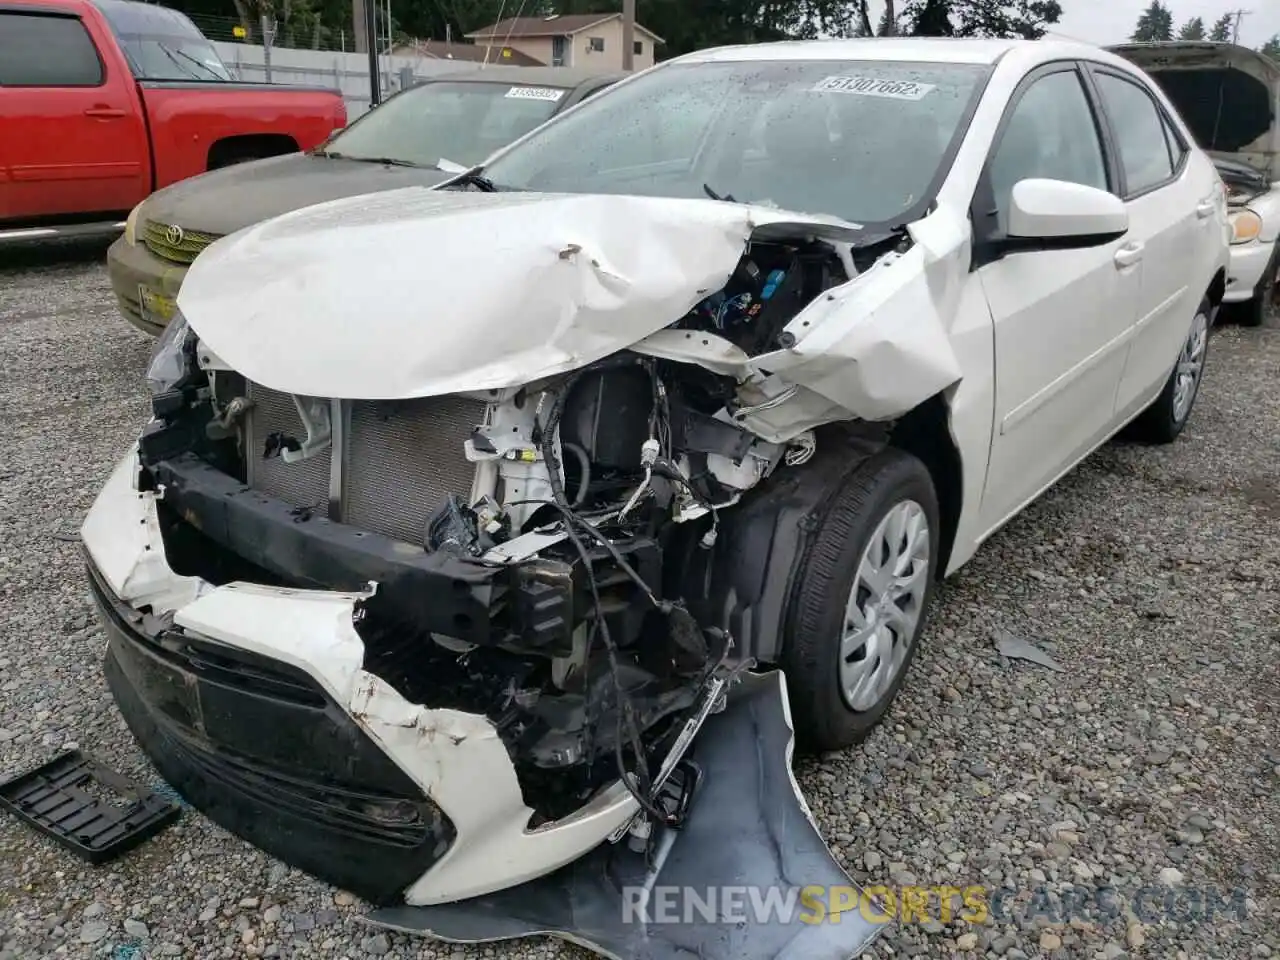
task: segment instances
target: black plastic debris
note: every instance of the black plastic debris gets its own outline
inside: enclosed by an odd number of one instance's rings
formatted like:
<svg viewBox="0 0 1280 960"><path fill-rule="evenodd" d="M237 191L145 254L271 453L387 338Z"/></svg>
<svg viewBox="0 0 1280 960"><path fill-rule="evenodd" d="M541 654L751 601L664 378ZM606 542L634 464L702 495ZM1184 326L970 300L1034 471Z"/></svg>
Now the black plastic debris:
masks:
<svg viewBox="0 0 1280 960"><path fill-rule="evenodd" d="M180 804L130 780L77 750L65 751L39 767L0 783L0 805L31 826L93 864L104 863L137 846L181 817Z"/></svg>

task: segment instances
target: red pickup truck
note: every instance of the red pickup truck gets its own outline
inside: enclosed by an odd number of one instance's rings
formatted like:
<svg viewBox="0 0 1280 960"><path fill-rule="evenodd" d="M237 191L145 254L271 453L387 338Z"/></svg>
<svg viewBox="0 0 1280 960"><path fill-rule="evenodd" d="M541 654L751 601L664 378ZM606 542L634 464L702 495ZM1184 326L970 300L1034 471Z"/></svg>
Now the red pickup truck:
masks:
<svg viewBox="0 0 1280 960"><path fill-rule="evenodd" d="M0 241L122 228L127 213L156 189L212 169L247 160L311 149L347 122L341 94L331 89L235 82L213 46L184 14L156 5L125 0L0 0Z"/></svg>

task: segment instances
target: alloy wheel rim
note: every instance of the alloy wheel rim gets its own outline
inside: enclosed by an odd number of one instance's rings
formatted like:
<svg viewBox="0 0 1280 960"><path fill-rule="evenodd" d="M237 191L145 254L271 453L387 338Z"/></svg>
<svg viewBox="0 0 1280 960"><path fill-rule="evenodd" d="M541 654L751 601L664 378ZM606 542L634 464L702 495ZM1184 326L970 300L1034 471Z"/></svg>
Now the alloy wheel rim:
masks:
<svg viewBox="0 0 1280 960"><path fill-rule="evenodd" d="M839 653L840 686L847 705L855 712L870 711L892 686L906 664L923 609L928 584L931 546L928 518L920 504L913 500L902 500L889 510L875 529L860 560L846 606Z"/></svg>
<svg viewBox="0 0 1280 960"><path fill-rule="evenodd" d="M1203 370L1203 364L1208 335L1207 317L1199 311L1193 322L1191 331L1182 349L1176 368L1173 401L1173 414L1175 422L1181 423L1188 415L1199 385Z"/></svg>

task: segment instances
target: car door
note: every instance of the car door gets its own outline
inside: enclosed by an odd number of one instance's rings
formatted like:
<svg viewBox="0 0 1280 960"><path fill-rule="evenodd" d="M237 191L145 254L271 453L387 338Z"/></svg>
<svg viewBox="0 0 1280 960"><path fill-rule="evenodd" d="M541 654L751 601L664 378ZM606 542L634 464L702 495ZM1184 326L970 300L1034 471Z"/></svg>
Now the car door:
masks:
<svg viewBox="0 0 1280 960"><path fill-rule="evenodd" d="M132 92L132 79L107 69L83 20L66 12L23 7L0 10L0 219L17 220L46 216L125 212L146 195L148 174L146 134Z"/></svg>
<svg viewBox="0 0 1280 960"><path fill-rule="evenodd" d="M994 324L996 382L991 452L981 508L981 530L992 531L1076 462L1104 437L1111 426L1130 333L1136 318L1141 261L1126 254L1128 238L1099 243L1048 244L1030 249L1000 250L1012 187L1027 177L1057 179L1117 192L1117 175L1082 66L1071 61L1044 66L1027 77L1014 94L995 139L974 200L975 266Z"/></svg>
<svg viewBox="0 0 1280 960"><path fill-rule="evenodd" d="M1157 99L1139 78L1092 62L1088 68L1112 142L1119 169L1120 189L1131 219L1127 248L1142 258L1136 321L1118 394L1117 419L1126 418L1153 398L1168 377L1205 290L1195 268L1200 259L1208 231L1215 228L1215 184L1189 165L1190 149L1173 128Z"/></svg>

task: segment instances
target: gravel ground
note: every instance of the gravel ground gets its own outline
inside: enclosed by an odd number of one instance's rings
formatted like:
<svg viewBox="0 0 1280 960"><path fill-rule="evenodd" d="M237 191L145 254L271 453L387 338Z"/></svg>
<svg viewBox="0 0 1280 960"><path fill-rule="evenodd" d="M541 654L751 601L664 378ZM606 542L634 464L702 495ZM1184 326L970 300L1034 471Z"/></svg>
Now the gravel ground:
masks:
<svg viewBox="0 0 1280 960"><path fill-rule="evenodd" d="M1009 887L1001 916L980 927L934 921L889 931L874 956L1245 958L1280 955L1280 836L1277 642L1280 636L1280 322L1260 330L1224 327L1213 337L1208 378L1188 432L1169 449L1111 444L998 536L946 588L912 675L887 724L862 749L800 762L799 778L837 855L856 878L874 883ZM95 625L74 540L83 512L145 415L140 376L150 342L120 321L112 304L99 243L8 251L0 266L0 771L16 772L75 742L130 776L157 782L112 706L100 675L101 634ZM586 957L551 940L469 952L376 932L359 923L360 903L266 857L191 812L179 824L113 864L92 869L0 815L0 957L282 956L311 957ZM1110 885L1128 895L1156 883L1169 885L1111 916L1064 911L1062 898ZM1002 632L1036 642L1065 668L1060 672L998 656L993 642ZM1227 896L1240 889L1248 915L1187 919L1196 890ZM1175 910L1161 917L1165 892Z"/></svg>

